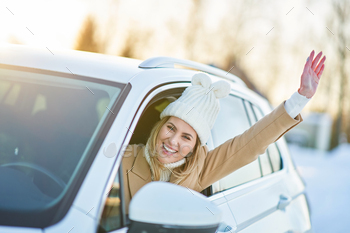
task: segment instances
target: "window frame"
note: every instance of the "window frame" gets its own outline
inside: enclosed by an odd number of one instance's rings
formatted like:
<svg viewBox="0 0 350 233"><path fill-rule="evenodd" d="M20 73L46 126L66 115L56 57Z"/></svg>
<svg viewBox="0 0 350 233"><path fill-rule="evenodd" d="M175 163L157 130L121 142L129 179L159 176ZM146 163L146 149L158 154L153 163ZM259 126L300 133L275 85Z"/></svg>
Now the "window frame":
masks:
<svg viewBox="0 0 350 233"><path fill-rule="evenodd" d="M133 132L147 107L154 102L154 98L157 98L158 95L162 95L166 91L177 89L184 89L192 84L188 81L178 81L176 82L171 82L161 83L150 90L148 92L144 97L139 105L129 126L129 130ZM122 167L122 160L123 152L121 147L117 155L117 159L109 176L106 182L105 191L107 192L109 188L112 184L118 174L120 181L120 193L121 205L122 223L121 228L110 231L107 233L111 233L121 231L126 228L130 222L128 218L125 213L124 192L123 180ZM98 208L98 218L97 226L101 225L100 224L100 220L102 215L106 200L107 196L105 195L101 197L100 204ZM129 133L125 135L121 145L128 145L133 135Z"/></svg>
<svg viewBox="0 0 350 233"><path fill-rule="evenodd" d="M252 106L253 104L249 101L245 99L242 101L244 102L244 106L246 110L247 114L248 112L248 116L250 123L250 127L254 125L258 120L254 110ZM259 155L257 159L259 164L260 172L261 177L260 178L264 176L263 174L263 170L261 162L260 155Z"/></svg>
<svg viewBox="0 0 350 233"><path fill-rule="evenodd" d="M281 152L278 145L276 144L278 143L274 143L272 144L267 148L266 153L268 154L272 167L272 173L277 172L283 169L284 168L283 161L281 154ZM281 168L278 170L274 171L273 163L270 155L270 149L269 149L271 145L274 145L275 146L279 156L280 160L280 164Z"/></svg>

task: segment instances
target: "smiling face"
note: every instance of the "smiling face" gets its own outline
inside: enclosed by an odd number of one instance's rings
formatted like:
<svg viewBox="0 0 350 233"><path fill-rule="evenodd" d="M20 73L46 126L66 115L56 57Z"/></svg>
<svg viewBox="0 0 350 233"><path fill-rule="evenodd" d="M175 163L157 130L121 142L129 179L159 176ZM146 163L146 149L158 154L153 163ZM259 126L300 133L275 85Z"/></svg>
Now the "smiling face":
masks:
<svg viewBox="0 0 350 233"><path fill-rule="evenodd" d="M157 146L156 144L157 151L160 156L158 156L158 160L163 164L177 162L183 158L193 150L196 143L197 135L196 131L187 123L181 119L177 117L171 116L165 124L161 128L157 137Z"/></svg>

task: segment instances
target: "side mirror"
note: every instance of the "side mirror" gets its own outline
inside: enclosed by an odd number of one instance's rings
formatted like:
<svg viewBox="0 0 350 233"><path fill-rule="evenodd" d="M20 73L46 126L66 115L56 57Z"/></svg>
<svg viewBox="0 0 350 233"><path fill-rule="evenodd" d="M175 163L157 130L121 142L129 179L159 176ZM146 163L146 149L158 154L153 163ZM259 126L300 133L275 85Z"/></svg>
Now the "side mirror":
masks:
<svg viewBox="0 0 350 233"><path fill-rule="evenodd" d="M173 233L177 232L186 233L215 233L222 218L222 212L217 206L212 203L203 195L197 192L181 186L166 182L156 181L158 182L151 182L141 188L131 200L129 208L129 217L131 221L130 227L127 233L137 233L141 232L154 233L160 232Z"/></svg>

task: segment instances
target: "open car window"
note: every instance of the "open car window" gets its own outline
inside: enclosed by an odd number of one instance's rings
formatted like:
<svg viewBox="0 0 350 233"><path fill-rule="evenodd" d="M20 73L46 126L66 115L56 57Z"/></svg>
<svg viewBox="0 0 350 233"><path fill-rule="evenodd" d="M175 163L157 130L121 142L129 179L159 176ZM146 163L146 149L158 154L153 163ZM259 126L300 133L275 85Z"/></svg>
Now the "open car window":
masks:
<svg viewBox="0 0 350 233"><path fill-rule="evenodd" d="M132 129L133 132L128 145L136 145L141 147L146 144L148 138L151 130L155 123L160 120L160 114L166 106L180 97L185 87L177 87L179 88L174 88L163 91L157 94L149 101L144 109L140 109L142 113L139 119L136 119L137 123L134 129ZM123 211L123 198L124 188L129 188L121 181L126 174L122 174L121 168L124 164L120 164L119 171L115 177L111 177L113 180L113 184L110 188L110 191L102 209L103 209L99 224L99 233L106 232L112 232L126 226L125 224L129 222L128 217ZM123 157L123 154L119 155ZM122 220L125 219L125 223Z"/></svg>

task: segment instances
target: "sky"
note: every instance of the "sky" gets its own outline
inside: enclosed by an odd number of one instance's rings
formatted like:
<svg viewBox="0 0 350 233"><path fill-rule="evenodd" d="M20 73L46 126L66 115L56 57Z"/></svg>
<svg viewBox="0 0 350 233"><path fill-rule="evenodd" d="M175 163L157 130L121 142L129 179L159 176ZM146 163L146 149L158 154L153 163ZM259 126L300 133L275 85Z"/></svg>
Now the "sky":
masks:
<svg viewBox="0 0 350 233"><path fill-rule="evenodd" d="M0 27L2 31L0 34L0 43L12 43L16 41L24 44L36 46L43 46L59 48L72 48L78 31L82 24L88 9L87 5L81 1L71 1L67 0L55 1L48 1L38 0L28 1L17 0L13 1L1 1L0 16Z"/></svg>

